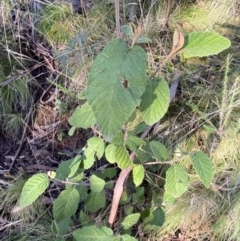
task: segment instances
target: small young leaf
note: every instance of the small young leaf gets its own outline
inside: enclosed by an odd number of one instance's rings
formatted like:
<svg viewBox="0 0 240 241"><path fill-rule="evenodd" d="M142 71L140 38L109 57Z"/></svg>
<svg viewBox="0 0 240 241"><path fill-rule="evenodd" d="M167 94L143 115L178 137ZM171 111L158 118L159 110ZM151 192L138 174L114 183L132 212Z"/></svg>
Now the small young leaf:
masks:
<svg viewBox="0 0 240 241"><path fill-rule="evenodd" d="M136 241L138 240L128 234L124 234L124 236L123 234L120 240L123 241ZM115 241L115 240L114 239L114 241Z"/></svg>
<svg viewBox="0 0 240 241"><path fill-rule="evenodd" d="M131 26L127 25L123 25L122 27L121 25L121 29L122 33L128 37L133 38L133 32Z"/></svg>
<svg viewBox="0 0 240 241"><path fill-rule="evenodd" d="M184 46L180 52L181 53L182 53L185 58L197 57L201 57L213 55L217 54L230 47L232 45L231 44L230 40L216 33L210 32L195 32L188 34L185 38L185 42Z"/></svg>
<svg viewBox="0 0 240 241"><path fill-rule="evenodd" d="M114 137L111 142L111 144L115 145L116 146L122 145L124 142L124 136L122 130L120 130Z"/></svg>
<svg viewBox="0 0 240 241"><path fill-rule="evenodd" d="M80 155L78 155L74 158L66 161L61 162L57 170L56 171L56 179L63 180L64 180L69 177L69 178L73 176L75 174L79 167L81 160L82 162L82 156Z"/></svg>
<svg viewBox="0 0 240 241"><path fill-rule="evenodd" d="M72 126L69 131L68 134L69 136L73 136L74 133L76 129L76 127Z"/></svg>
<svg viewBox="0 0 240 241"><path fill-rule="evenodd" d="M132 161L131 160L127 151L124 146L120 146L118 147L117 147L115 156L116 160L117 165L118 163L119 168L123 169L133 165Z"/></svg>
<svg viewBox="0 0 240 241"><path fill-rule="evenodd" d="M90 185L91 183L90 187L93 192L101 192L103 190L105 183L105 181L104 180L100 178L95 175L91 175L90 180Z"/></svg>
<svg viewBox="0 0 240 241"><path fill-rule="evenodd" d="M210 159L206 154L200 151L197 151L199 152L195 152L191 157L191 160L193 164L193 166L200 178L200 179L206 188L209 188L211 184L213 176L214 171L211 160Z"/></svg>
<svg viewBox="0 0 240 241"><path fill-rule="evenodd" d="M78 202L81 202L85 200L87 196L88 190L89 189L85 186L83 185L80 185L76 186L77 191L78 190L80 197L80 201Z"/></svg>
<svg viewBox="0 0 240 241"><path fill-rule="evenodd" d="M31 204L46 190L49 185L49 179L47 175L47 174L40 173L35 175L34 175L30 178L27 181L24 186L22 190L20 199L19 203L20 207L25 207Z"/></svg>
<svg viewBox="0 0 240 241"><path fill-rule="evenodd" d="M138 38L136 42L137 43L150 43L153 41L148 37L146 36L141 34Z"/></svg>
<svg viewBox="0 0 240 241"><path fill-rule="evenodd" d="M126 141L125 143L131 150L135 152L137 151L137 147L141 145L144 145L146 142L142 139L136 136L129 136Z"/></svg>
<svg viewBox="0 0 240 241"><path fill-rule="evenodd" d="M143 118L147 125L152 125L157 122L163 117L167 110L169 106L170 100L170 92L168 84L164 79L159 80L155 79L147 82L147 86L145 91L142 96L142 101L140 105L141 110Z"/></svg>
<svg viewBox="0 0 240 241"><path fill-rule="evenodd" d="M141 165L134 165L133 172L132 170L133 180L136 187L139 186L142 182L144 178L145 172L145 170L143 166Z"/></svg>
<svg viewBox="0 0 240 241"><path fill-rule="evenodd" d="M80 199L79 193L76 188L75 188L70 187L65 190L62 191L55 201L53 205L53 210L54 218L55 218L57 222L59 222L64 219L68 217L70 217L76 212Z"/></svg>
<svg viewBox="0 0 240 241"><path fill-rule="evenodd" d="M159 161L164 161L169 159L169 153L166 147L161 143L157 141L152 141L147 144L147 145L143 147L143 151L144 150L151 155L151 156Z"/></svg>
<svg viewBox="0 0 240 241"><path fill-rule="evenodd" d="M135 128L134 133L136 135L137 135L144 132L145 131L150 127L144 123L142 123L140 124Z"/></svg>
<svg viewBox="0 0 240 241"><path fill-rule="evenodd" d="M62 222L57 223L56 220L53 220L51 230L52 228L52 232L55 234L61 235L65 235L69 230L70 229L70 225L72 222L71 218L67 218L61 221Z"/></svg>
<svg viewBox="0 0 240 241"><path fill-rule="evenodd" d="M187 189L188 187L188 178L186 170L184 167L178 164L176 164L172 166L167 170L166 175L165 192L171 195L176 198L180 197ZM165 198L164 199L166 202Z"/></svg>
<svg viewBox="0 0 240 241"><path fill-rule="evenodd" d="M76 241L112 241L113 232L111 229L104 226L100 227L94 226L86 226L88 227L83 227L74 231L73 232L73 236Z"/></svg>
<svg viewBox="0 0 240 241"><path fill-rule="evenodd" d="M91 212L95 212L99 210L99 209L104 207L105 205L106 200L104 191L100 191L102 192L92 192L89 194L88 195L86 199L86 208Z"/></svg>
<svg viewBox="0 0 240 241"><path fill-rule="evenodd" d="M86 103L81 107L77 107L69 119L69 124L75 127L82 128L86 129L92 127L95 123L96 121L91 107Z"/></svg>
<svg viewBox="0 0 240 241"><path fill-rule="evenodd" d="M97 137L93 137L89 139L88 139L87 143L87 147L85 151L84 152L83 158L84 162L84 169L89 169L93 164L95 160L95 155L100 159L103 155L104 154L105 144L103 140L103 139Z"/></svg>
<svg viewBox="0 0 240 241"><path fill-rule="evenodd" d="M108 162L112 164L116 162L115 155L117 147L115 145L111 144L110 144L106 147L105 152L105 156Z"/></svg>
<svg viewBox="0 0 240 241"><path fill-rule="evenodd" d="M128 229L135 225L138 221L140 217L140 213L133 213L135 214L131 214L126 217L121 224L121 225L124 229Z"/></svg>
<svg viewBox="0 0 240 241"><path fill-rule="evenodd" d="M83 211L80 211L79 218L79 220L82 226L87 226L91 225L92 221L91 223L89 216L88 218L88 214L87 216Z"/></svg>
<svg viewBox="0 0 240 241"><path fill-rule="evenodd" d="M112 178L116 176L116 168L106 168L103 172L103 174L106 176L104 177L111 178Z"/></svg>
<svg viewBox="0 0 240 241"><path fill-rule="evenodd" d="M148 224L146 228L153 229L159 229L163 224L165 220L165 214L163 210L160 207L156 209L152 212L153 218Z"/></svg>
<svg viewBox="0 0 240 241"><path fill-rule="evenodd" d="M133 206L131 205L128 205L124 206L124 211L126 215L129 215L133 213Z"/></svg>

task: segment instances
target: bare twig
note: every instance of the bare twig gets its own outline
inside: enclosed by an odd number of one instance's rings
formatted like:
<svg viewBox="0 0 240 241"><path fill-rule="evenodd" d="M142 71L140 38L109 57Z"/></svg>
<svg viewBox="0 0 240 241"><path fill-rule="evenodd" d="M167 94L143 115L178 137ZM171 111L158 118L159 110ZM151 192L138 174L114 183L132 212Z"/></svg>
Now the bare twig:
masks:
<svg viewBox="0 0 240 241"><path fill-rule="evenodd" d="M117 37L118 39L122 38L122 35L120 29L120 11L119 4L119 0L115 0L115 17L116 25Z"/></svg>
<svg viewBox="0 0 240 241"><path fill-rule="evenodd" d="M165 30L167 26L169 19L171 9L172 5L172 0L167 0L167 11L165 17L164 22L162 26L162 30Z"/></svg>

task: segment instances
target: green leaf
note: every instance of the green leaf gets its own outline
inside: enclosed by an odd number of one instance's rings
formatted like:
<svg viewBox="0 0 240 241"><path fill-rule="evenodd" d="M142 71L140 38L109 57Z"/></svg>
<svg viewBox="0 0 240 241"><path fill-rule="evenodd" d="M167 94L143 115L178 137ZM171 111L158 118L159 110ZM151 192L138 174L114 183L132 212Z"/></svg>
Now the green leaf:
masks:
<svg viewBox="0 0 240 241"><path fill-rule="evenodd" d="M104 191L100 191L102 192L92 192L89 194L88 195L86 199L86 208L91 212L95 212L99 210L99 209L104 207L105 205L106 200Z"/></svg>
<svg viewBox="0 0 240 241"><path fill-rule="evenodd" d="M86 226L88 227L83 227L74 231L73 232L73 237L74 237L76 241L110 241L112 240L113 232L111 229L104 226L100 227L94 226Z"/></svg>
<svg viewBox="0 0 240 241"><path fill-rule="evenodd" d="M53 230L51 231L55 233L53 234L64 235L70 230L70 225L72 222L71 218L67 218L61 221L62 222L57 223L56 220L53 220L51 229Z"/></svg>
<svg viewBox="0 0 240 241"><path fill-rule="evenodd" d="M93 164L95 160L95 155L100 159L103 155L104 154L105 144L103 140L103 139L97 137L93 137L89 139L88 139L87 143L87 147L85 151L84 152L83 158L84 160L84 169L89 169Z"/></svg>
<svg viewBox="0 0 240 241"><path fill-rule="evenodd" d="M47 175L47 174L40 173L35 175L34 175L30 178L27 181L24 186L22 190L20 199L19 203L20 207L25 207L31 204L46 190L49 185L49 179Z"/></svg>
<svg viewBox="0 0 240 241"><path fill-rule="evenodd" d="M135 135L142 133L148 129L150 127L144 123L139 124L135 129L134 132Z"/></svg>
<svg viewBox="0 0 240 241"><path fill-rule="evenodd" d="M188 187L188 178L186 170L184 167L178 164L176 164L172 166L167 170L166 175L165 192L172 196L176 198L180 197L187 189ZM165 193L164 195L164 199L166 202L165 197Z"/></svg>
<svg viewBox="0 0 240 241"><path fill-rule="evenodd" d="M69 119L69 124L75 127L82 128L86 129L92 127L96 122L92 109L89 105L88 102L81 107L77 107Z"/></svg>
<svg viewBox="0 0 240 241"><path fill-rule="evenodd" d="M135 214L131 214L126 217L121 224L121 225L124 229L128 229L135 225L138 221L140 217L140 213L133 213Z"/></svg>
<svg viewBox="0 0 240 241"><path fill-rule="evenodd" d="M141 165L134 165L133 172L132 170L133 180L136 187L140 185L142 182L144 178L145 174L145 170L143 166Z"/></svg>
<svg viewBox="0 0 240 241"><path fill-rule="evenodd" d="M231 44L230 40L216 33L210 32L195 32L188 34L185 38L185 42L184 46L181 50L180 53L182 53L185 58L197 57L201 57L213 55L217 54L230 47L232 45Z"/></svg>
<svg viewBox="0 0 240 241"><path fill-rule="evenodd" d="M118 146L123 144L124 142L124 136L122 130L120 130L114 137L111 142L111 144Z"/></svg>
<svg viewBox="0 0 240 241"><path fill-rule="evenodd" d="M100 178L95 175L91 175L90 180L90 187L93 192L101 192L103 190L105 183L105 181L104 180Z"/></svg>
<svg viewBox="0 0 240 241"><path fill-rule="evenodd" d="M55 218L57 222L59 222L64 219L72 216L77 210L80 199L79 193L77 189L72 187L70 187L65 190L62 191L55 201L53 205L53 210L54 218Z"/></svg>
<svg viewBox="0 0 240 241"><path fill-rule="evenodd" d="M64 180L69 177L69 178L73 176L75 176L74 175L78 169L81 161L82 161L82 157L81 155L77 155L75 158L65 161L61 162L57 170L56 171L56 179L63 180Z"/></svg>
<svg viewBox="0 0 240 241"><path fill-rule="evenodd" d="M77 191L78 190L80 197L80 201L78 202L81 202L85 200L87 196L88 190L89 189L85 186L83 185L80 185L76 186Z"/></svg>
<svg viewBox="0 0 240 241"><path fill-rule="evenodd" d="M143 119L148 125L152 125L157 122L163 117L167 110L169 106L170 100L170 92L168 84L164 79L159 80L155 79L153 80L149 81L148 80L146 89L142 96L142 101L140 105L141 110Z"/></svg>
<svg viewBox="0 0 240 241"><path fill-rule="evenodd" d="M146 228L153 229L159 229L159 227L160 227L164 224L165 218L165 214L163 210L160 207L156 209L152 212L153 218L148 224Z"/></svg>
<svg viewBox="0 0 240 241"><path fill-rule="evenodd" d="M137 40L136 43L139 43L137 44L142 43L149 43L153 41L148 37L144 35L140 35Z"/></svg>
<svg viewBox="0 0 240 241"><path fill-rule="evenodd" d="M72 126L74 127L71 127L68 133L69 136L73 136L74 133L76 129L76 127Z"/></svg>
<svg viewBox="0 0 240 241"><path fill-rule="evenodd" d="M124 146L121 146L117 147L115 155L116 162L118 165L118 167L122 169L132 166L133 164L131 160L127 151Z"/></svg>
<svg viewBox="0 0 240 241"><path fill-rule="evenodd" d="M117 147L115 145L111 144L110 144L106 147L105 152L105 156L108 162L112 164L116 162L115 156Z"/></svg>
<svg viewBox="0 0 240 241"><path fill-rule="evenodd" d="M136 241L138 240L133 237L127 234L124 234L123 236L122 234L121 241Z"/></svg>
<svg viewBox="0 0 240 241"><path fill-rule="evenodd" d="M106 168L103 172L104 176L108 178L112 178L116 176L116 168Z"/></svg>
<svg viewBox="0 0 240 241"><path fill-rule="evenodd" d="M209 157L204 153L200 151L197 152L196 152L191 156L191 160L193 164L193 166L200 178L200 179L206 188L209 188L211 184L213 177L214 170L213 167L212 163Z"/></svg>
<svg viewBox="0 0 240 241"><path fill-rule="evenodd" d="M121 30L124 35L130 37L132 40L133 36L133 32L132 28L128 25L123 25L122 27L121 25Z"/></svg>
<svg viewBox="0 0 240 241"><path fill-rule="evenodd" d="M96 122L105 139L109 142L121 129L123 124L127 121L141 101L141 97L146 87L146 61L147 59L145 51L139 46L135 46L131 49L129 48L127 43L122 39L116 39L109 42L102 52L95 59L90 71L88 79L88 84L86 92L88 102L92 109L96 118Z"/></svg>
<svg viewBox="0 0 240 241"><path fill-rule="evenodd" d="M143 147L143 150L150 154L151 156L159 161L164 161L169 159L170 158L169 153L166 147L161 143L157 141L152 141L147 144L147 145Z"/></svg>
<svg viewBox="0 0 240 241"><path fill-rule="evenodd" d="M138 146L146 144L146 142L142 139L136 136L129 136L126 141L125 143L132 151L136 152L137 150L137 148Z"/></svg>
<svg viewBox="0 0 240 241"><path fill-rule="evenodd" d="M90 219L87 214L82 211L80 211L79 218L80 224L83 226L87 226L91 225L92 221L91 223Z"/></svg>

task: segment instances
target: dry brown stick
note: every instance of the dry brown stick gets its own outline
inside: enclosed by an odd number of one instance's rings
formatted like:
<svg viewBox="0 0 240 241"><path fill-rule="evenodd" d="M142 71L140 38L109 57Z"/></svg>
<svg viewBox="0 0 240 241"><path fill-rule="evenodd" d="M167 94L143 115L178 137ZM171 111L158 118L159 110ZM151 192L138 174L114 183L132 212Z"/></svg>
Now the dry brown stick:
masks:
<svg viewBox="0 0 240 241"><path fill-rule="evenodd" d="M121 30L120 29L120 11L119 4L119 0L115 0L115 17L116 25L117 37L118 39L122 38Z"/></svg>
<svg viewBox="0 0 240 241"><path fill-rule="evenodd" d="M172 0L168 0L167 3L167 11L165 17L164 22L162 26L163 31L166 27L168 23L170 15L170 13L172 5Z"/></svg>

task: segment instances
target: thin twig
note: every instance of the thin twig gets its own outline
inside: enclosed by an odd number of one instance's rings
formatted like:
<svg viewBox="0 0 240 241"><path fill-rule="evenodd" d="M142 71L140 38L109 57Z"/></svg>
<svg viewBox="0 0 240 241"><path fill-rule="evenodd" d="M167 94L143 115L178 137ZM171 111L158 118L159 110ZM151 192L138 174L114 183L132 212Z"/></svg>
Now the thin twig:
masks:
<svg viewBox="0 0 240 241"><path fill-rule="evenodd" d="M115 0L115 17L116 25L117 37L118 39L122 38L122 35L120 29L120 11L119 4L119 0Z"/></svg>

